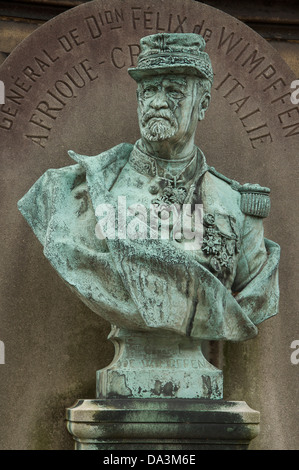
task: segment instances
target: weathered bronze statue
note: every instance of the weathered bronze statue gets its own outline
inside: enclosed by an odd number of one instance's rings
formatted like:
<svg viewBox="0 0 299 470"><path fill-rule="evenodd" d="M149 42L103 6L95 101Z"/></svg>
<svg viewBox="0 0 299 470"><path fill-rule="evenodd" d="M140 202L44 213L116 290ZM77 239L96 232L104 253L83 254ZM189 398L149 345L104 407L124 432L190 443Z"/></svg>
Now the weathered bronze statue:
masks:
<svg viewBox="0 0 299 470"><path fill-rule="evenodd" d="M156 34L142 39L137 68L128 69L130 74L137 82L138 112L141 137L135 144L123 143L96 156L82 156L70 150L69 155L78 163L65 168L48 170L34 185L19 203L19 208L43 245L45 255L60 275L88 307L114 325L112 337L118 346L113 363L99 373L98 396L209 398L222 398L222 374L206 361L199 346L202 340L246 340L257 335L257 324L277 313L279 296L277 270L279 259L279 246L263 237L263 218L268 215L270 206L269 189L255 184L241 184L226 177L207 165L204 154L194 143L197 122L203 120L209 104L213 75L210 57L204 52L205 42L198 34Z"/></svg>

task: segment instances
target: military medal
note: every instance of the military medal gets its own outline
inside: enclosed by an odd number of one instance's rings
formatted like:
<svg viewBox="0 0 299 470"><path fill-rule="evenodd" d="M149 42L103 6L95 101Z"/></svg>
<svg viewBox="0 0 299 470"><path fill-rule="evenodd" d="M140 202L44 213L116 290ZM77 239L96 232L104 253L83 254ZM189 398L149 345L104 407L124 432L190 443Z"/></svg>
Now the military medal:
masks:
<svg viewBox="0 0 299 470"><path fill-rule="evenodd" d="M174 175L167 169L163 169L159 164L159 160L166 162L166 160L155 158L146 154L136 147L132 152L130 158L130 163L133 168L140 173L154 178L148 189L151 194L156 196L152 201L153 204L163 205L168 204L168 205L177 204L181 205L189 201L190 197L190 190L187 190L186 185L190 178L186 178L186 174L191 167L192 170L192 165L196 166L197 158L197 152L193 150L193 156L189 157L187 163L184 168L175 175ZM191 184L191 192L194 193L195 186ZM178 163L177 159L174 163Z"/></svg>

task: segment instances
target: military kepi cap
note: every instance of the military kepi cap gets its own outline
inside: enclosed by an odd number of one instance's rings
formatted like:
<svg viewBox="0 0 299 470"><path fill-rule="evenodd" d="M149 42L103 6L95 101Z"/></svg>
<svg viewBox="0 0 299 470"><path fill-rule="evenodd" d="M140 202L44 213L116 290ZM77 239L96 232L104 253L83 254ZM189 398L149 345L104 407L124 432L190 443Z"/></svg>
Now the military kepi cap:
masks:
<svg viewBox="0 0 299 470"><path fill-rule="evenodd" d="M144 37L140 41L141 50L138 58L137 67L128 69L128 72L137 82L146 77L159 74L172 74L181 73L207 78L212 84L213 80L213 72L211 62L208 54L204 51L206 43L202 36L192 33L160 33Z"/></svg>

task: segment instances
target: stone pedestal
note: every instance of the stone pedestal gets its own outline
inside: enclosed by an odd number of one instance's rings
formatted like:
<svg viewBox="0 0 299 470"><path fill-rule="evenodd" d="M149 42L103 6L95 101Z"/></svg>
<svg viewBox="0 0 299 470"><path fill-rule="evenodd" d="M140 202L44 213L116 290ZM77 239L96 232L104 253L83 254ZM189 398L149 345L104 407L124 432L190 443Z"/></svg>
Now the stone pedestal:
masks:
<svg viewBox="0 0 299 470"><path fill-rule="evenodd" d="M223 373L207 361L202 352L202 340L179 335L170 331L134 331L113 327L108 338L112 341L115 347L115 356L110 364L97 372L97 398L103 399L118 398L142 399L151 398L172 399L176 398L193 399L223 399Z"/></svg>
<svg viewBox="0 0 299 470"><path fill-rule="evenodd" d="M227 450L236 450L247 449L250 441L258 435L260 415L258 411L253 410L244 402L238 402L218 400L170 399L97 399L95 400L78 400L74 406L67 409L67 427L74 439L76 450L214 450L218 449Z"/></svg>

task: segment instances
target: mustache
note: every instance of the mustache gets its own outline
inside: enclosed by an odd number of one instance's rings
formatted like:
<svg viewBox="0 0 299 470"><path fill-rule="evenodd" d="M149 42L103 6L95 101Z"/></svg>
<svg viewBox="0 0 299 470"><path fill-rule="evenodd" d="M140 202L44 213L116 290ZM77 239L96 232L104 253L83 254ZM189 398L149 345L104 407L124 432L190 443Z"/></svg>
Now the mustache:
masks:
<svg viewBox="0 0 299 470"><path fill-rule="evenodd" d="M165 119L169 121L171 125L175 125L176 124L176 120L172 112L164 110L157 111L153 110L149 110L143 115L141 120L142 124L142 125L146 125L149 120L153 118L161 118Z"/></svg>

